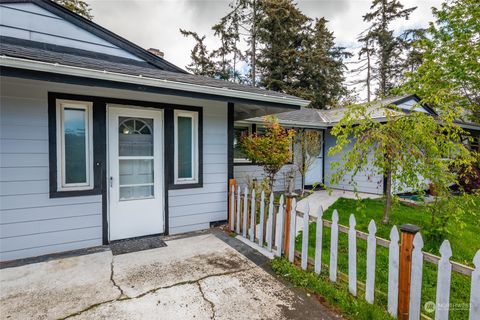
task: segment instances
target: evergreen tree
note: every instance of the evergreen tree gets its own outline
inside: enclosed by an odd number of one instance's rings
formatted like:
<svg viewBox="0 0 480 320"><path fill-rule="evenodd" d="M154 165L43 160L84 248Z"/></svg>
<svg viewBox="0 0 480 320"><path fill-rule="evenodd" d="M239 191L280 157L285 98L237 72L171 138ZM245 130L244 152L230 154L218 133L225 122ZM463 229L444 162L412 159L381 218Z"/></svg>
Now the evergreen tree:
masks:
<svg viewBox="0 0 480 320"><path fill-rule="evenodd" d="M416 7L405 9L401 3L397 0L372 0L371 11L362 17L364 21L372 23L369 29L363 37L359 40L365 44L374 45L375 66L371 68L371 72L378 82L378 87L375 94L380 97L388 96L394 87L396 82L402 73L402 64L399 62L402 54L399 39L395 36L393 31L390 27L391 23L398 19L408 19L411 13Z"/></svg>
<svg viewBox="0 0 480 320"><path fill-rule="evenodd" d="M215 25L211 28L215 31L214 35L218 37L221 42L221 46L212 52L212 57L216 58L215 67L217 76L221 79L236 82L241 82L237 70L237 64L243 57L241 50L237 47L240 40L239 26L238 21L238 12L233 11L231 15L226 17L223 17L218 24Z"/></svg>
<svg viewBox="0 0 480 320"><path fill-rule="evenodd" d="M93 16L91 12L91 9L86 1L80 0L53 0L57 3L61 5L71 11L80 15L89 20L93 20Z"/></svg>
<svg viewBox="0 0 480 320"><path fill-rule="evenodd" d="M344 49L335 46L333 33L327 29L327 19L317 19L312 27L312 20L303 14L292 0L234 0L230 5L231 11L212 27L221 45L209 54L203 42L204 38L199 37L195 32L182 31L183 35L195 37L197 43L192 52L192 63L187 69L197 74L207 75L226 80L258 85L268 89L292 94L312 101L312 107L321 108L333 104L347 92L343 83L345 66L343 61L348 55ZM236 65L241 65L248 73L240 74ZM242 52L239 47L248 48Z"/></svg>
<svg viewBox="0 0 480 320"><path fill-rule="evenodd" d="M326 25L328 21L324 18L316 19L314 26L310 31L309 36L305 41L304 47L301 52L306 56L306 63L300 66L300 76L306 77L305 84L301 83L299 85L304 94L300 93L299 96L303 97L312 101L311 107L322 109L333 104L348 93L343 83L345 79L344 74L345 68L344 59L352 55L343 48L335 46L333 32L329 31Z"/></svg>
<svg viewBox="0 0 480 320"><path fill-rule="evenodd" d="M372 40L361 35L360 34L359 41L362 45L358 54L358 62L359 66L352 70L352 74L355 76L361 76L362 78L353 82L354 85L362 84L362 89L365 88L367 92L367 102L370 102L372 97L373 76L372 71L373 67L373 63L372 59L374 55L374 50Z"/></svg>
<svg viewBox="0 0 480 320"><path fill-rule="evenodd" d="M409 29L404 32L397 38L399 42L401 49L403 53L402 61L401 61L403 72L412 72L416 70L422 63L425 50L418 45L417 44L426 37L427 31L428 30L421 28L417 29Z"/></svg>
<svg viewBox="0 0 480 320"><path fill-rule="evenodd" d="M259 3L258 13L261 17L258 22L257 29L257 37L262 46L259 50L257 61L258 67L261 73L261 85L268 89L288 93L293 93L298 69L299 52L303 49L304 40L308 37L307 28L310 19L303 14L296 6L292 0L264 0Z"/></svg>
<svg viewBox="0 0 480 320"><path fill-rule="evenodd" d="M238 41L235 43L234 52L234 64L236 66L237 62L246 64L249 66L249 70L247 74L237 76L236 79L242 82L247 82L254 86L257 86L257 64L258 48L257 25L259 17L258 12L258 7L261 0L234 0L230 5L231 11L225 16L221 20L230 25L230 27L234 32ZM247 48L243 54L238 48L238 42L240 42L244 41ZM233 69L236 71L236 67Z"/></svg>
<svg viewBox="0 0 480 320"><path fill-rule="evenodd" d="M195 46L191 51L191 56L192 62L186 67L188 71L190 71L195 74L213 77L215 76L215 67L213 62L204 42L206 37L204 36L199 36L196 32L188 31L181 29L180 28L180 32L186 37L192 37L196 42Z"/></svg>

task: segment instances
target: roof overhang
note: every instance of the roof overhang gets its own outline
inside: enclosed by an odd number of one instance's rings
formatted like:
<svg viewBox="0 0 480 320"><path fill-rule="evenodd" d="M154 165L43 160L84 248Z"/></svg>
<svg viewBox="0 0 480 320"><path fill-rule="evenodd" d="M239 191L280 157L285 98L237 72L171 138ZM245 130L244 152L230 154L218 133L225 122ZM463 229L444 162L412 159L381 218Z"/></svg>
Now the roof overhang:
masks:
<svg viewBox="0 0 480 320"><path fill-rule="evenodd" d="M298 121L287 121L279 119L278 120L279 124L285 127L295 128L316 129L326 129L333 126L328 123L319 123L317 124ZM255 119L251 119L236 121L236 123L241 124L263 124L264 122L263 120L256 118Z"/></svg>
<svg viewBox="0 0 480 320"><path fill-rule="evenodd" d="M222 100L243 103L244 105L267 106L271 108L277 108L282 109L274 112L281 112L286 109L289 110L296 109L309 104L309 101L301 99L248 92L223 88L199 85L154 78L138 75L138 76L78 67L54 63L31 60L7 56L4 55L0 57L0 66L6 68L24 70L82 78L101 80L111 82L135 85L145 87L166 89L172 91L184 92L211 97L221 97ZM269 114L264 110L256 113L259 115Z"/></svg>

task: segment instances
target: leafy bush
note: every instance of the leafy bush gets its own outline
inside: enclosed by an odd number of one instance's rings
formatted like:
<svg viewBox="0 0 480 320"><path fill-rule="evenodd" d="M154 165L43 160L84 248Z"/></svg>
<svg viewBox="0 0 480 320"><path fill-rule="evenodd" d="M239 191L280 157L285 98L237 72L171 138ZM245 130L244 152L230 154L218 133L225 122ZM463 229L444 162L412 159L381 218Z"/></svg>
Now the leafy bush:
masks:
<svg viewBox="0 0 480 320"><path fill-rule="evenodd" d="M464 166L460 169L458 174L459 178L458 177L458 182L463 191L470 194L477 192L480 192L480 162L474 165L468 167Z"/></svg>

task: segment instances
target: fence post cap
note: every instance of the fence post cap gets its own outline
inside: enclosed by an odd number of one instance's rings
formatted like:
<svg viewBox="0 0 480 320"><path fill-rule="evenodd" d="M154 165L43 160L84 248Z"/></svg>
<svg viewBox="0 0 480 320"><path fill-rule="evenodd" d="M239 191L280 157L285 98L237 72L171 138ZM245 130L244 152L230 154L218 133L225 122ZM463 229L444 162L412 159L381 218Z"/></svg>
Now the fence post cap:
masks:
<svg viewBox="0 0 480 320"><path fill-rule="evenodd" d="M298 196L298 194L294 192L288 192L290 193L286 193L285 196L288 198L294 198Z"/></svg>
<svg viewBox="0 0 480 320"><path fill-rule="evenodd" d="M400 230L403 232L414 234L420 231L420 227L417 226L412 224L404 224L399 226Z"/></svg>

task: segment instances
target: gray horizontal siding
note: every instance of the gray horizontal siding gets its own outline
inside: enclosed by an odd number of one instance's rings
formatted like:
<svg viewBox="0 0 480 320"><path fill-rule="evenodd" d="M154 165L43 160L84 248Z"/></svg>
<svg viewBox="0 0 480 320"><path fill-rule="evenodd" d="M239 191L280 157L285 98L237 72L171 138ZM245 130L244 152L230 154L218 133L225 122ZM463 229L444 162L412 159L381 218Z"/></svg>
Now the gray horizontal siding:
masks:
<svg viewBox="0 0 480 320"><path fill-rule="evenodd" d="M6 36L70 47L124 57L137 60L142 60L137 57L69 22L32 3L0 4L0 34Z"/></svg>
<svg viewBox="0 0 480 320"><path fill-rule="evenodd" d="M371 166L369 166L355 175L354 179L356 186L352 184L351 182L352 174L348 173L336 184L331 184L331 178L335 171L332 167L332 163L337 162L341 163L344 152L332 156L328 156L328 150L336 144L336 138L330 134L330 130L327 130L325 141L326 152L325 153L325 184L332 188L354 191L356 187L357 191L361 192L379 194L383 194L383 175L375 172L376 170ZM352 145L346 146L346 150Z"/></svg>
<svg viewBox="0 0 480 320"><path fill-rule="evenodd" d="M210 228L210 223L206 222L202 223L194 224L192 224L175 227L170 227L169 229L171 234L179 234L188 232L204 230Z"/></svg>
<svg viewBox="0 0 480 320"><path fill-rule="evenodd" d="M101 227L93 227L91 228L81 228L70 230L29 235L25 236L19 236L0 239L1 260L8 260L40 255L49 253L76 249L100 245L103 240L97 235L101 234Z"/></svg>
<svg viewBox="0 0 480 320"><path fill-rule="evenodd" d="M44 207L27 208L4 210L0 213L0 220L2 224L18 223L54 219L58 219L82 216L83 215L101 215L101 207L96 203L87 203L72 205L71 204L54 206Z"/></svg>
<svg viewBox="0 0 480 320"><path fill-rule="evenodd" d="M0 234L2 235L2 239L13 237L25 236L30 235L54 232L59 231L78 229L78 225L83 227L81 228L102 227L102 215L97 213L97 214L77 216L65 218L65 217L53 219L46 219L27 222L9 223L11 224L4 223L0 225Z"/></svg>
<svg viewBox="0 0 480 320"><path fill-rule="evenodd" d="M47 102L48 87L39 87L9 85L8 81L2 78L0 102L0 260L7 260L66 250L70 250L102 244L102 223L101 196L62 198L50 199L49 194L48 129Z"/></svg>
<svg viewBox="0 0 480 320"><path fill-rule="evenodd" d="M159 101L190 105L199 105L204 107L203 188L169 190L169 226L172 234L209 228L210 222L227 219L227 177L228 173L227 146L227 107L226 103L101 88L95 88L2 77L0 83L1 94L0 99L0 246L1 260L6 260L81 248L102 244L101 209L101 196L89 196L49 199L48 128L47 99L49 91L147 101Z"/></svg>

